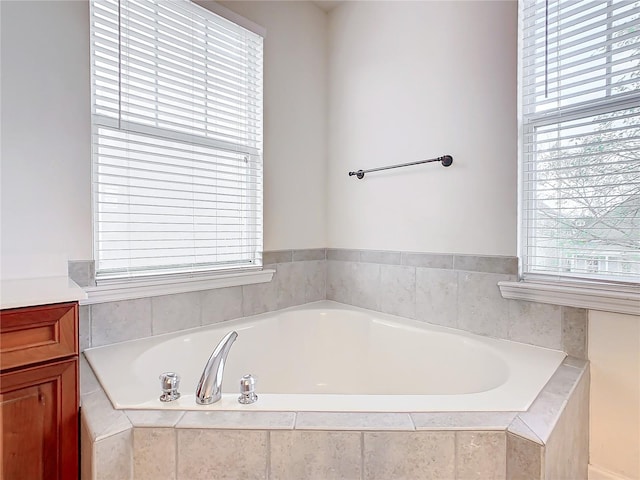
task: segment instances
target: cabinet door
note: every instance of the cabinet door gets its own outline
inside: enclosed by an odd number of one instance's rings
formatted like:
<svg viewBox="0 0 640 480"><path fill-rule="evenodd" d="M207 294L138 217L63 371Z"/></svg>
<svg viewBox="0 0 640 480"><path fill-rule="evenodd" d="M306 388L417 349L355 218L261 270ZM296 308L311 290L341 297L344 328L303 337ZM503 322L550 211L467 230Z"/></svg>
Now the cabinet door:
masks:
<svg viewBox="0 0 640 480"><path fill-rule="evenodd" d="M78 465L77 451L78 447L77 358L42 366L23 369L0 375L0 421L2 429L2 441L0 447L2 454L2 470L0 476L1 480L58 480L77 479Z"/></svg>

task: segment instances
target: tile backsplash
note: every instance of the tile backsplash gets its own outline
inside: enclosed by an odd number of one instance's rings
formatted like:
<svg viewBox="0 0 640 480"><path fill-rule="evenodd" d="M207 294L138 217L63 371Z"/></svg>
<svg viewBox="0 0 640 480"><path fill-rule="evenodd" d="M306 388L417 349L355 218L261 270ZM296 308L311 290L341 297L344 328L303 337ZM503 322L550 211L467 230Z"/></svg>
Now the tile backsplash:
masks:
<svg viewBox="0 0 640 480"><path fill-rule="evenodd" d="M81 306L80 312L81 349L196 327L325 299L488 336L507 339L565 351L569 354L581 358L586 358L586 309L503 299L496 283L517 278L517 257L434 254L407 252L336 249L308 249L264 252L264 266L277 270L271 282L219 289ZM82 286L93 285L93 262L69 262L69 276Z"/></svg>
<svg viewBox="0 0 640 480"><path fill-rule="evenodd" d="M80 306L80 344L82 349L197 327L325 299L326 264L324 249L294 251L283 252L265 252L265 259L270 262L265 267L276 271L271 282L160 296ZM79 269L77 265L82 262L74 262L74 267L68 273L77 283L74 273L80 270L84 276L85 269Z"/></svg>
<svg viewBox="0 0 640 480"><path fill-rule="evenodd" d="M327 299L430 323L469 331L477 334L506 339L566 351L569 355L586 358L586 332L587 310L578 308L504 299L500 293L497 282L517 280L517 257L432 254L426 253L328 249L327 254Z"/></svg>

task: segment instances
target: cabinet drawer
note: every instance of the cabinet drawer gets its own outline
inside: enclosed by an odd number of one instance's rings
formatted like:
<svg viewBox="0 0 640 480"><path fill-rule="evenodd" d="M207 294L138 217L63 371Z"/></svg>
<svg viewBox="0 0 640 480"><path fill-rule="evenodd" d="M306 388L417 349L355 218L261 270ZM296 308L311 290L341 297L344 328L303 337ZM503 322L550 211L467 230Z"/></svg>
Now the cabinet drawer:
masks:
<svg viewBox="0 0 640 480"><path fill-rule="evenodd" d="M1 310L0 315L0 371L45 361L63 358L69 356L77 355L78 349L77 317L78 311L77 302L51 305Z"/></svg>

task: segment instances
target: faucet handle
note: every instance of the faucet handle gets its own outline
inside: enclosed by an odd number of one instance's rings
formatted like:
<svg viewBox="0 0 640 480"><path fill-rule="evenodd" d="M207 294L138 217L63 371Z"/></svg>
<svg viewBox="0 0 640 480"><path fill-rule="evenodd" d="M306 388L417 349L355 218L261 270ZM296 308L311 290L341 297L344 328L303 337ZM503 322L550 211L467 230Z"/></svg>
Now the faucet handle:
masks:
<svg viewBox="0 0 640 480"><path fill-rule="evenodd" d="M178 391L180 381L180 377L177 373L173 372L163 372L159 377L160 382L163 393L160 397L160 401L165 402L169 402L180 398L180 394Z"/></svg>
<svg viewBox="0 0 640 480"><path fill-rule="evenodd" d="M241 394L237 401L242 404L250 404L254 403L258 400L258 396L255 393L255 380L251 374L247 374L242 377L240 381L240 392Z"/></svg>

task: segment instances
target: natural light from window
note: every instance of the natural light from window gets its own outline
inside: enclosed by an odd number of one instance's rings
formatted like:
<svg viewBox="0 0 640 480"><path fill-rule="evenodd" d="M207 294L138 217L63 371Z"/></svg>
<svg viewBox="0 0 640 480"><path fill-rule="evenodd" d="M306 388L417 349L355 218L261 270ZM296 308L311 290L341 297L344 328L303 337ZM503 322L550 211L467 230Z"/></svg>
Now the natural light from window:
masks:
<svg viewBox="0 0 640 480"><path fill-rule="evenodd" d="M117 279L162 274L176 274L260 267L262 251L262 37L187 0L95 0L91 2L94 238L97 279Z"/></svg>
<svg viewBox="0 0 640 480"><path fill-rule="evenodd" d="M615 2L597 1L584 2L531 0L525 3L523 9L523 40L521 53L522 91L522 224L521 247L524 278L560 278L637 282L640 277L640 2L619 1Z"/></svg>

